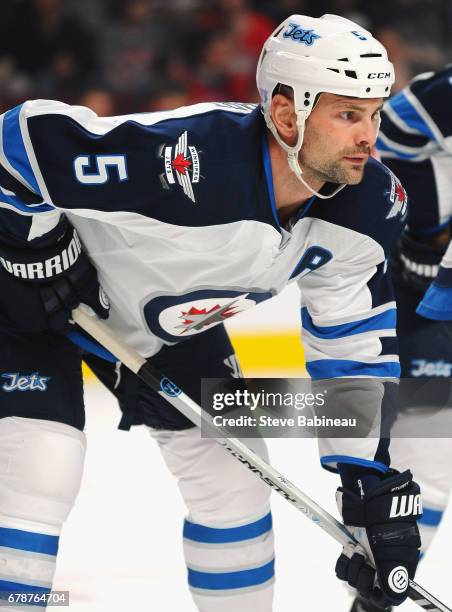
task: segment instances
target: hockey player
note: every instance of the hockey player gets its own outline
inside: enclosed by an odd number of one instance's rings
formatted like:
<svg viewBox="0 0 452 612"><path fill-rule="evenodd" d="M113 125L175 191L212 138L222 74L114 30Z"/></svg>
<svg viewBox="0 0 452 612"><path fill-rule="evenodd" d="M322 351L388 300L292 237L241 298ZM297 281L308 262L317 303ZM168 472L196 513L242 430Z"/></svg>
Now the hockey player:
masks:
<svg viewBox="0 0 452 612"><path fill-rule="evenodd" d="M452 214L452 120L450 114L452 99L452 65L438 72L419 75L402 91L385 104L377 147L381 159L401 180L407 191L410 203L406 228L392 258L391 269L398 310L397 332L400 346L401 377L408 379L407 392L401 397L415 398L412 379L417 379L422 384L428 378L436 378L438 384L430 387L432 403L439 399L433 394L438 386L437 395L445 395L439 385L452 376L452 308L451 289L447 288L447 268L437 277L439 265L450 240L450 221ZM426 551L439 525L447 503L452 482L452 447L450 439L452 428L452 413L448 408L443 408L442 422L444 437L421 438L419 429L422 423L416 415L415 407L403 398L399 419L402 436L404 426L417 419L417 438L393 437L391 444L391 459L394 466L409 464L423 491L423 516L419 522L422 539L422 552ZM352 608L355 612L380 609L358 599ZM427 288L431 285L427 296L422 300ZM432 457L431 463L426 462L426 457Z"/></svg>
<svg viewBox="0 0 452 612"><path fill-rule="evenodd" d="M79 350L59 333L68 331L71 308L84 301L105 318L109 307L97 283L94 269L110 300L109 326L199 402L201 377L220 377L237 372L234 352L221 322L281 291L290 282L298 282L302 295L302 322L308 370L313 378L365 376L375 380L373 403L381 403L382 381L400 374L395 342L395 307L385 262L403 227L406 196L396 177L368 155L377 135L380 109L393 81L393 69L382 46L367 31L345 19L327 14L319 20L295 14L282 23L266 42L256 70L262 106L225 103L201 104L169 112L102 118L86 108L50 101L30 101L2 115L0 234L2 329L1 333L0 508L1 589L47 591L51 586L60 530L74 502L80 482L85 448ZM268 488L160 398L150 392L125 370L95 356L84 356L100 379L118 398L124 413L123 427L146 423L177 481L189 511L184 528L184 549L190 586L197 608L204 612L271 611L274 558ZM343 518L361 544L342 553L336 573L366 595L399 605L406 598L409 576L414 576L420 543L416 523L421 508L417 502L403 519L389 511L407 495L419 502L419 489L408 471L400 474L389 468L388 440L321 440L322 466L340 473L343 485L337 494ZM262 439L248 441L259 454L267 455ZM389 529L398 545L388 544L384 535ZM378 574L364 561L371 556Z"/></svg>

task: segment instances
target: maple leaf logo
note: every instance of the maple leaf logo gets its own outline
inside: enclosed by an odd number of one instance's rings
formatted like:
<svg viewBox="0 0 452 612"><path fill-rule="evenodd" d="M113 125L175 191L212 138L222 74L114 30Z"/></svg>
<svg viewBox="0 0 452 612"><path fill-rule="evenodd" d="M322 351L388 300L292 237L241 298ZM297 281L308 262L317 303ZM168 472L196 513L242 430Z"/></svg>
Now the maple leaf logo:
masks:
<svg viewBox="0 0 452 612"><path fill-rule="evenodd" d="M192 166L191 161L186 158L185 158L183 153L179 153L174 159L172 162L172 167L178 172L183 175L186 175L187 171L190 168L191 164Z"/></svg>
<svg viewBox="0 0 452 612"><path fill-rule="evenodd" d="M179 318L184 321L180 327L184 328L182 334L191 329L195 329L200 330L204 327L211 324L220 322L226 318L232 317L237 313L236 306L234 306L235 299L233 302L221 306L218 304L209 309L204 308L200 309L193 306L187 311L183 311Z"/></svg>
<svg viewBox="0 0 452 612"><path fill-rule="evenodd" d="M403 202L405 201L405 192L401 184L399 183L398 183L395 190L396 194L397 200Z"/></svg>

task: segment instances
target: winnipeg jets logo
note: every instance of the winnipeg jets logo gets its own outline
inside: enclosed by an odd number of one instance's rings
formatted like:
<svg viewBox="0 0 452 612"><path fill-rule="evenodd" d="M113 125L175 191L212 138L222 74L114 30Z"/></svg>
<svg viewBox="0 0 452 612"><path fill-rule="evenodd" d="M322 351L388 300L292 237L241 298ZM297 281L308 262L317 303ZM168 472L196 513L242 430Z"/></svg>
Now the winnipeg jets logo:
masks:
<svg viewBox="0 0 452 612"><path fill-rule="evenodd" d="M194 335L201 333L272 297L273 293L269 291L248 291L237 288L233 290L226 288L221 289L203 288L177 295L156 295L145 304L143 308L145 320L151 333L168 342L172 343L187 339Z"/></svg>
<svg viewBox="0 0 452 612"><path fill-rule="evenodd" d="M402 185L396 176L390 171L389 171L391 179L391 189L389 193L388 192L390 202L392 206L387 215L385 219L390 219L400 215L402 222L406 216L407 210L407 196L405 191Z"/></svg>
<svg viewBox="0 0 452 612"><path fill-rule="evenodd" d="M221 322L230 317L234 316L238 311L235 305L238 300L237 298L221 306L218 303L209 309L205 308L199 309L193 306L187 311L182 313L180 317L183 320L182 324L176 326L176 328L182 329L182 334L192 330L200 331L206 326Z"/></svg>
<svg viewBox="0 0 452 612"><path fill-rule="evenodd" d="M187 143L187 130L180 135L176 146L163 146L161 153L164 159L165 176L167 181L166 188L178 182L186 196L195 204L196 201L193 189L193 184L198 183L200 179L200 168L199 155L197 149Z"/></svg>
<svg viewBox="0 0 452 612"><path fill-rule="evenodd" d="M289 23L288 29L284 32L283 37L286 38L291 38L295 41L304 44L308 46L312 46L315 40L321 38L321 36L317 34L311 29L305 29L301 28L299 24L293 23Z"/></svg>
<svg viewBox="0 0 452 612"><path fill-rule="evenodd" d="M17 373L4 373L0 376L6 380L2 386L2 389L7 392L20 391L20 392L29 391L47 391L47 384L51 377L40 376L38 372L28 375L21 375Z"/></svg>

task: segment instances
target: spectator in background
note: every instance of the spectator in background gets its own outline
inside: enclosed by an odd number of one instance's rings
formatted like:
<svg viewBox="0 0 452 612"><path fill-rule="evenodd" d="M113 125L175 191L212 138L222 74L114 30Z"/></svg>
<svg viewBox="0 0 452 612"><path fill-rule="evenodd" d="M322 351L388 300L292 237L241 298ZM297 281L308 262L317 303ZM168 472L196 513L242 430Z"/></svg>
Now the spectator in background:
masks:
<svg viewBox="0 0 452 612"><path fill-rule="evenodd" d="M448 46L450 42L450 0L381 0L377 6L366 5L366 9L372 21L377 37L388 50L388 54L395 67L396 81L393 92L402 89L415 74L437 69L443 66L448 61L450 50Z"/></svg>
<svg viewBox="0 0 452 612"><path fill-rule="evenodd" d="M107 90L100 88L92 88L85 91L80 98L79 103L80 105L85 106L93 110L97 115L105 117L106 116L111 116L115 115L115 103L114 96Z"/></svg>
<svg viewBox="0 0 452 612"><path fill-rule="evenodd" d="M30 2L16 3L17 10L11 12L9 19L2 29L2 56L12 57L17 71L25 75L34 83L34 95L51 97L68 98L78 94L80 84L92 74L94 67L94 41L91 33L84 23L76 18L65 14L63 0L34 0Z"/></svg>
<svg viewBox="0 0 452 612"><path fill-rule="evenodd" d="M195 17L195 22L199 29L192 28L184 43L191 51L193 68L191 69L192 75L186 84L191 101L221 100L250 101L256 100L255 69L257 59L263 44L275 27L273 20L261 12L250 9L248 0L218 0Z"/></svg>
<svg viewBox="0 0 452 612"><path fill-rule="evenodd" d="M154 112L166 110L172 110L190 104L188 93L181 85L176 84L172 84L163 89L157 94L151 98L146 109L146 111Z"/></svg>
<svg viewBox="0 0 452 612"><path fill-rule="evenodd" d="M229 100L233 99L232 90L232 86L231 59L234 54L234 40L232 36L229 32L214 32L207 40L200 50L200 56L193 70L190 80L187 84L189 97L192 102L208 101Z"/></svg>
<svg viewBox="0 0 452 612"><path fill-rule="evenodd" d="M256 99L255 76L255 67L264 42L270 35L276 26L275 22L263 13L251 9L248 0L219 0L219 4L223 17L223 29L229 32L232 38L233 50L229 58L230 86L230 99L250 101Z"/></svg>
<svg viewBox="0 0 452 612"><path fill-rule="evenodd" d="M109 88L114 92L141 96L148 95L150 89L157 80L160 84L160 76L158 70L159 57L166 55L169 51L172 40L171 32L167 29L167 23L154 13L150 0L129 0L123 3L121 17L107 23L99 32L101 37L100 52L100 68L102 77Z"/></svg>
<svg viewBox="0 0 452 612"><path fill-rule="evenodd" d="M396 91L402 88L414 74L440 67L452 57L452 0L379 0L378 4L358 0L185 0L8 0L3 3L0 24L0 104L9 107L26 97L50 97L72 102L90 89L104 90L100 97L95 93L92 104L108 105L114 101L115 113L150 110L164 91L170 106L179 99L184 103L211 100L255 101L254 66L262 41L287 14L309 14L317 18L325 13L335 13L352 19L373 30L388 49L390 58L396 67ZM107 92L112 92L113 98L107 103Z"/></svg>

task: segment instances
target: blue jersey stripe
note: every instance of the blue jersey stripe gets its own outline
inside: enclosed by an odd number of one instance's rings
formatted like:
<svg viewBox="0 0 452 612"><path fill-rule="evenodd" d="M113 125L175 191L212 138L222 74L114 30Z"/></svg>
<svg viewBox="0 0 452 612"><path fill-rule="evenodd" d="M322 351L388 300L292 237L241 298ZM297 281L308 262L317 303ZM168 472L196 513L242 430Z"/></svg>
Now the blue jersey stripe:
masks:
<svg viewBox="0 0 452 612"><path fill-rule="evenodd" d="M407 159L409 160L418 157L419 153L410 154L401 151L397 148L390 146L386 143L378 136L376 143L377 150L381 153L383 153L383 159L384 157L384 152L391 152L396 154L399 158L403 159Z"/></svg>
<svg viewBox="0 0 452 612"><path fill-rule="evenodd" d="M223 590L249 587L259 585L273 578L274 574L274 559L268 563L260 567L252 569L232 572L225 572L217 573L196 571L188 568L188 582L191 587L215 590Z"/></svg>
<svg viewBox="0 0 452 612"><path fill-rule="evenodd" d="M187 539L199 542L216 544L219 543L227 543L243 541L257 537L269 531L272 527L272 517L270 512L267 515L255 522L232 528L214 528L208 527L185 520L183 533L183 537Z"/></svg>
<svg viewBox="0 0 452 612"><path fill-rule="evenodd" d="M420 229L421 228L414 228L410 226L410 234L419 235L426 235L436 233L449 226L451 222L451 217L448 220L440 224L433 226Z"/></svg>
<svg viewBox="0 0 452 612"><path fill-rule="evenodd" d="M432 320L452 320L452 287L438 287L434 281L429 287L422 300L416 310L417 314Z"/></svg>
<svg viewBox="0 0 452 612"><path fill-rule="evenodd" d="M396 309L392 308L368 318L342 324L329 326L316 326L313 322L305 306L301 311L302 322L303 328L316 337L322 339L336 339L354 335L370 331L395 329L396 323Z"/></svg>
<svg viewBox="0 0 452 612"><path fill-rule="evenodd" d="M385 473L390 469L386 464L378 461L373 461L355 457L343 455L330 455L328 456L324 456L320 458L321 466L327 468L337 468L337 463L343 463L355 465L362 467L375 469L376 470Z"/></svg>
<svg viewBox="0 0 452 612"><path fill-rule="evenodd" d="M397 146L408 147L414 149L421 149L427 145L429 141L428 137L422 134L417 134L404 130L398 125L396 125L383 108L381 119L380 134L382 134L389 140Z"/></svg>
<svg viewBox="0 0 452 612"><path fill-rule="evenodd" d="M423 510L423 516L419 519L419 523L429 526L435 527L439 525L442 519L443 511L433 509L424 507Z"/></svg>
<svg viewBox="0 0 452 612"><path fill-rule="evenodd" d="M390 362L368 363L358 361L335 359L323 359L306 362L306 368L312 379L332 378L345 376L349 377L358 376L381 377L400 377L400 366L398 362Z"/></svg>
<svg viewBox="0 0 452 612"><path fill-rule="evenodd" d="M428 136L433 140L436 141L436 139L430 128L423 118L419 114L417 110L413 107L403 91L401 91L389 101L389 105L408 126Z"/></svg>
<svg viewBox="0 0 452 612"><path fill-rule="evenodd" d="M0 580L0 592L7 593L34 593L41 594L50 593L51 589L48 587L44 587L8 581L4 580ZM39 605L41 606L45 606L45 602L40 602ZM27 602L27 605L33 605L33 602ZM1 598L0 601L1 604Z"/></svg>
<svg viewBox="0 0 452 612"><path fill-rule="evenodd" d="M56 556L58 551L59 536L48 535L44 534L30 532L21 530L5 528L0 528L0 546L32 552L43 553Z"/></svg>
<svg viewBox="0 0 452 612"><path fill-rule="evenodd" d="M44 204L36 206L29 206L20 201L17 197L13 196L6 195L0 191L0 202L4 202L12 206L18 210L21 211L34 214L37 213L46 212L54 209L53 207L47 204Z"/></svg>
<svg viewBox="0 0 452 612"><path fill-rule="evenodd" d="M23 105L20 105L5 113L3 121L3 146L4 152L11 166L20 173L34 190L39 194L40 190L26 152L20 128L19 119L20 112Z"/></svg>

